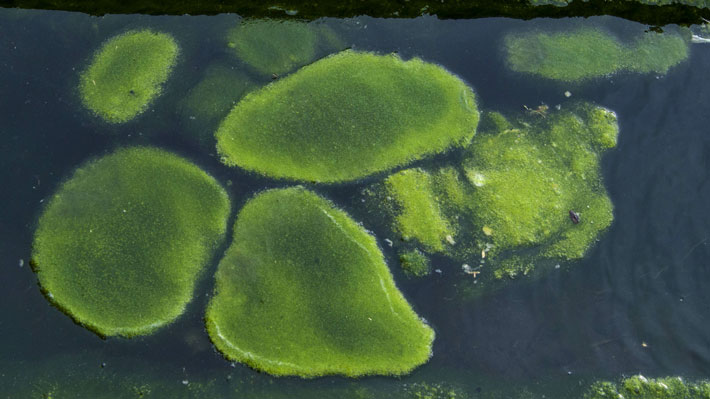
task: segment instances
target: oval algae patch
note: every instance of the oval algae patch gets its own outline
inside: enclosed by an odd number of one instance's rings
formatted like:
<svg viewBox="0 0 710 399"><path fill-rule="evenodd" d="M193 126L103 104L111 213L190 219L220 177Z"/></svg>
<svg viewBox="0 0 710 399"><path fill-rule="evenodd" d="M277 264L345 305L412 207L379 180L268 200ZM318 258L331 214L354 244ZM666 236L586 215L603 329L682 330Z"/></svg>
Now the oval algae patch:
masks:
<svg viewBox="0 0 710 399"><path fill-rule="evenodd" d="M109 123L120 123L127 122L147 109L148 104L160 94L162 85L167 79L176 60L179 50L177 43L170 35L146 30L130 31L111 38L97 51L87 69L81 74L79 88L82 101L87 108Z"/></svg>
<svg viewBox="0 0 710 399"><path fill-rule="evenodd" d="M374 238L346 214L321 197L300 187L266 191L251 199L239 213L234 232L234 240L220 264L216 276L216 293L208 307L206 317L208 331L217 348L227 357L272 374L312 377L330 374L353 376L368 374L402 374L427 361L430 356L434 332L415 313L396 287Z"/></svg>
<svg viewBox="0 0 710 399"><path fill-rule="evenodd" d="M415 58L406 62L394 55L381 56L370 53L345 51L316 62L287 77L248 95L238 103L217 130L217 147L226 164L235 165L273 177L320 182L339 182L353 180L398 166L445 150L453 145L468 143L474 135L479 116L473 91L459 79L442 68Z"/></svg>
<svg viewBox="0 0 710 399"><path fill-rule="evenodd" d="M197 277L226 231L226 221L230 208L227 194L212 177L182 158L160 150L141 147L121 150L83 165L63 184L52 198L40 218L33 245L33 264L43 290L49 299L79 323L103 336L119 335L128 337L149 333L179 316L191 298Z"/></svg>

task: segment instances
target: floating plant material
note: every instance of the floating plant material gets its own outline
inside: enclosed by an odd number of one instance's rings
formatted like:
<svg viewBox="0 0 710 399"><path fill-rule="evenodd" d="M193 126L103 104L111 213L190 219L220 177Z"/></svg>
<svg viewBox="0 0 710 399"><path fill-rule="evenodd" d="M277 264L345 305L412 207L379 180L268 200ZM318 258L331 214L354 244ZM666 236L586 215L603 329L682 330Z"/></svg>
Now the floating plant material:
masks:
<svg viewBox="0 0 710 399"><path fill-rule="evenodd" d="M163 84L167 79L176 61L179 49L174 39L168 34L146 30L130 31L111 38L97 51L88 67L80 76L79 89L83 104L99 117L110 123L120 123L127 122L146 110L149 104L160 94Z"/></svg>
<svg viewBox="0 0 710 399"><path fill-rule="evenodd" d="M616 399L620 398L631 399L703 399L710 398L710 382L706 381L696 382L696 383L685 381L679 377L647 378L641 375L636 375L623 380L618 384L610 382L602 381L594 383L584 395L584 399L604 399L611 398Z"/></svg>
<svg viewBox="0 0 710 399"><path fill-rule="evenodd" d="M201 81L194 87L180 103L178 109L180 114L187 129L201 144L214 148L214 131L220 122L246 93L254 89L256 85L245 73L233 67L217 64L207 68Z"/></svg>
<svg viewBox="0 0 710 399"><path fill-rule="evenodd" d="M239 59L251 67L261 75L277 77L314 61L317 57L322 56L334 51L342 50L346 47L333 31L325 25L309 24L301 21L262 19L247 19L227 33L227 45Z"/></svg>
<svg viewBox="0 0 710 399"><path fill-rule="evenodd" d="M431 273L431 266L429 258L419 250L415 249L402 253L399 257L400 262L403 270L409 275L420 277L427 275Z"/></svg>
<svg viewBox="0 0 710 399"><path fill-rule="evenodd" d="M434 331L418 317L396 287L374 238L346 214L321 197L300 187L265 191L249 201L239 213L234 230L234 240L218 267L215 293L206 312L207 329L217 348L227 357L271 374L310 377L332 374L351 376L374 374L398 375L407 373L429 359Z"/></svg>
<svg viewBox="0 0 710 399"><path fill-rule="evenodd" d="M646 32L631 43L622 43L610 33L594 28L582 28L567 32L547 32L535 31L507 35L504 40L505 54L508 66L514 71L532 74L559 81L574 82L610 75L621 71L666 74L668 70L686 59L689 53L689 41L679 34L668 32L664 33Z"/></svg>
<svg viewBox="0 0 710 399"><path fill-rule="evenodd" d="M222 123L216 133L218 150L226 164L252 170L272 177L329 183L355 180L379 172L446 150L453 146L467 144L474 135L479 116L473 91L462 81L439 66L416 59L404 61L397 56L345 51L318 61L281 80L249 94L240 101Z"/></svg>
<svg viewBox="0 0 710 399"><path fill-rule="evenodd" d="M178 317L192 297L196 279L223 237L230 206L227 194L215 180L196 166L177 156L161 150L140 147L119 150L112 154L89 162L77 169L73 176L61 185L40 217L34 240L32 262L43 291L50 300L79 323L103 336L119 335L128 337L150 333Z"/></svg>
<svg viewBox="0 0 710 399"><path fill-rule="evenodd" d="M465 263L463 271L479 281L494 281L533 273L540 259L566 260L579 259L613 221L612 206L604 188L599 170L600 155L607 149L615 146L618 129L615 113L590 104L578 104L569 110L526 115L530 122L512 123L499 113L487 113L481 134L475 136L462 161L428 171L422 168L401 170L367 191L392 218L392 229L401 236L404 248L416 248L429 253L442 253ZM577 223L570 217L573 212L577 218Z"/></svg>

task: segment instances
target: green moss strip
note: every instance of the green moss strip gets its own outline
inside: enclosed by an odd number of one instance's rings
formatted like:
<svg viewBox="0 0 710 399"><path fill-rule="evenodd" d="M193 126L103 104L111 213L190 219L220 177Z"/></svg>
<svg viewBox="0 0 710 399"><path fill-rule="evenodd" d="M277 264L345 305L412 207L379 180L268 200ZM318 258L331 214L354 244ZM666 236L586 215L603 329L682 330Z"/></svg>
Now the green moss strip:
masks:
<svg viewBox="0 0 710 399"><path fill-rule="evenodd" d="M110 123L121 123L129 121L147 109L148 105L160 94L162 85L167 79L176 60L179 51L177 43L170 35L148 30L130 31L111 38L97 51L87 69L83 71L80 77L79 90L83 104L99 117Z"/></svg>
<svg viewBox="0 0 710 399"><path fill-rule="evenodd" d="M641 375L636 375L623 380L618 384L605 381L595 382L584 395L584 399L699 399L703 399L710 398L710 382L706 381L701 381L696 383L685 381L681 377L647 378Z"/></svg>
<svg viewBox="0 0 710 399"><path fill-rule="evenodd" d="M322 198L300 187L263 192L249 201L239 213L235 226L233 243L220 263L216 276L216 292L208 307L206 315L208 331L217 348L227 357L271 374L310 377L332 374L355 376L367 374L404 374L428 360L434 335L433 330L420 320L396 287L374 238L344 213Z"/></svg>
<svg viewBox="0 0 710 399"><path fill-rule="evenodd" d="M196 279L223 237L230 206L227 194L212 177L184 159L160 150L148 148L129 148L84 164L62 185L51 199L40 218L34 241L32 259L41 286L47 297L79 323L104 336L120 335L127 337L150 333L178 317L192 297Z"/></svg>
<svg viewBox="0 0 710 399"><path fill-rule="evenodd" d="M473 91L460 80L440 67L417 59L405 61L394 55L383 56L367 53L345 51L318 61L258 91L249 94L232 110L216 132L218 150L226 164L245 168L273 177L319 182L338 182L354 180L443 151L455 145L468 143L474 134L479 119Z"/></svg>
<svg viewBox="0 0 710 399"><path fill-rule="evenodd" d="M678 34L649 32L629 44L622 43L609 33L593 28L582 28L569 32L531 32L512 34L505 37L504 44L507 62L511 69L518 72L528 73L560 81L573 82L610 75L622 71L663 74L687 58L689 53L688 42Z"/></svg>

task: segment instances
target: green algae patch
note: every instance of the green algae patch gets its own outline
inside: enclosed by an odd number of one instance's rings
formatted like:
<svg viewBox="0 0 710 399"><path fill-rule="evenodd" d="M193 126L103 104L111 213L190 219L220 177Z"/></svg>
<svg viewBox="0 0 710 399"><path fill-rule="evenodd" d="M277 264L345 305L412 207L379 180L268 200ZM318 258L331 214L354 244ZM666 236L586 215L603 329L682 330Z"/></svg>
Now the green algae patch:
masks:
<svg viewBox="0 0 710 399"><path fill-rule="evenodd" d="M139 147L121 150L83 165L54 194L40 218L34 239L32 261L43 291L50 300L79 323L103 336L123 336L128 337L150 333L178 317L192 297L196 280L224 235L230 206L227 194L215 180L196 166L177 156L161 150Z"/></svg>
<svg viewBox="0 0 710 399"><path fill-rule="evenodd" d="M605 76L624 71L640 73L650 73L665 74L671 68L688 58L689 50L689 42L679 34L648 32L629 43L623 43L609 33L595 28L581 28L567 32L527 32L507 35L504 40L504 51L508 66L514 71L536 75L550 79L568 82L576 82Z"/></svg>
<svg viewBox="0 0 710 399"><path fill-rule="evenodd" d="M532 275L562 261L580 259L613 221L613 207L604 187L599 168L602 153L616 146L618 131L616 116L612 111L582 102L545 115L529 114L512 122L499 113L487 113L481 124L483 128L460 157L451 163L433 168L406 169L389 176L383 183L377 183L365 191L391 220L391 228L401 239L396 241L401 251L420 251L425 254L442 254L462 262L461 272L480 286L495 285L506 280Z"/></svg>
<svg viewBox="0 0 710 399"><path fill-rule="evenodd" d="M399 257L402 269L404 270L406 274L417 277L425 276L431 273L431 266L429 258L419 250L415 249L402 253Z"/></svg>
<svg viewBox="0 0 710 399"><path fill-rule="evenodd" d="M606 381L601 381L594 383L584 395L584 399L617 399L621 398L632 399L703 399L710 398L710 382L705 381L695 382L686 381L679 377L647 378L641 375L637 375L622 380L619 384Z"/></svg>
<svg viewBox="0 0 710 399"><path fill-rule="evenodd" d="M431 251L443 251L447 236L451 236L453 232L448 222L441 213L438 202L430 195L432 182L428 173L420 169L408 169L391 176L386 180L387 190L398 203L400 210L396 217L396 224L403 239L407 240L416 239Z"/></svg>
<svg viewBox="0 0 710 399"><path fill-rule="evenodd" d="M216 290L206 312L207 329L217 348L227 357L271 374L310 377L332 374L355 376L370 374L400 375L427 361L430 355L434 332L414 312L397 288L374 238L346 214L321 197L300 187L265 191L247 202L239 214L235 225L233 242L220 263L216 275Z"/></svg>
<svg viewBox="0 0 710 399"><path fill-rule="evenodd" d="M79 89L82 102L88 109L107 122L112 123L123 123L132 119L146 110L148 106L161 92L163 83L167 80L178 56L179 48L174 39L168 34L146 30L130 31L111 38L96 52L89 66L80 76Z"/></svg>
<svg viewBox="0 0 710 399"><path fill-rule="evenodd" d="M452 146L467 144L474 135L479 116L473 91L459 79L440 67L415 58L406 62L395 55L381 55L345 51L318 61L289 76L244 97L224 120L216 133L218 151L227 165L237 166L273 177L327 183L351 181L447 150Z"/></svg>
<svg viewBox="0 0 710 399"><path fill-rule="evenodd" d="M243 72L227 65L215 64L207 68L201 81L194 86L178 105L178 112L182 118L183 124L200 144L214 148L214 131L220 122L244 95L257 87L256 83Z"/></svg>
<svg viewBox="0 0 710 399"><path fill-rule="evenodd" d="M263 19L247 19L227 33L227 45L233 54L259 74L269 76L274 75L278 76L294 70L310 63L318 57L334 51L342 50L346 47L333 31L323 25L310 24L299 21Z"/></svg>

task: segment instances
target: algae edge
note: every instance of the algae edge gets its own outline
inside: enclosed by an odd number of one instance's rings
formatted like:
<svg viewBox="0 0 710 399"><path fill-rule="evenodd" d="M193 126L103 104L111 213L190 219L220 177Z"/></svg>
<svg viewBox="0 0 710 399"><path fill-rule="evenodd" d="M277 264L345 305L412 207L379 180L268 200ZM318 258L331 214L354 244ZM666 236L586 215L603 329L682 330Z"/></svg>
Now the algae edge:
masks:
<svg viewBox="0 0 710 399"><path fill-rule="evenodd" d="M128 147L86 162L76 169L68 179L61 183L41 213L34 237L31 263L45 297L77 323L103 337L114 336L132 337L151 333L180 316L192 298L195 285L212 253L224 238L230 206L226 192L214 179L189 161L165 151L148 147Z"/></svg>
<svg viewBox="0 0 710 399"><path fill-rule="evenodd" d="M267 190L250 199L240 212L235 223L233 242L218 267L215 290L207 309L205 318L208 332L214 344L225 357L276 376L294 375L306 378L337 374L352 377L367 375L403 375L430 359L434 332L414 311L398 289L374 238L346 214L327 200L299 186L286 189Z"/></svg>

